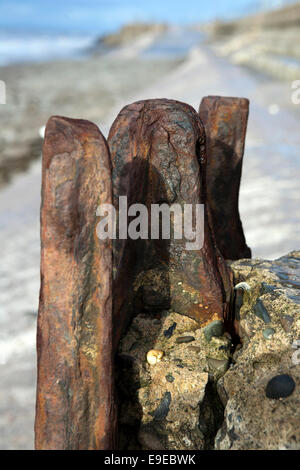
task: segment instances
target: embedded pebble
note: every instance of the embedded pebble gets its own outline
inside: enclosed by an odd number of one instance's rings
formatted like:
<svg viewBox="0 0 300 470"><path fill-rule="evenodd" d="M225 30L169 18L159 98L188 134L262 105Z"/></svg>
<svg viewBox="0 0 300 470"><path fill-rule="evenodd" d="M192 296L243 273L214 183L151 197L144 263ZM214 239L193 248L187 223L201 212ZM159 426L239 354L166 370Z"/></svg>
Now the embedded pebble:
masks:
<svg viewBox="0 0 300 470"><path fill-rule="evenodd" d="M172 336L175 329L177 325L177 324L175 321L168 329L163 332L165 333L163 333L166 338L170 338Z"/></svg>
<svg viewBox="0 0 300 470"><path fill-rule="evenodd" d="M196 353L200 353L201 349L199 346L190 345L188 348L189 350L194 352Z"/></svg>
<svg viewBox="0 0 300 470"><path fill-rule="evenodd" d="M171 373L170 373L166 375L166 380L171 383L174 382L175 378L173 377Z"/></svg>
<svg viewBox="0 0 300 470"><path fill-rule="evenodd" d="M270 323L270 321L271 321L267 310L262 300L260 299L259 298L253 308L255 315L266 323Z"/></svg>
<svg viewBox="0 0 300 470"><path fill-rule="evenodd" d="M195 340L196 339L192 336L183 336L181 337L177 337L176 339L176 343L180 344L183 343L189 343Z"/></svg>
<svg viewBox="0 0 300 470"><path fill-rule="evenodd" d="M175 363L177 367L182 368L184 368L184 366L181 359L179 358L174 358L174 363Z"/></svg>
<svg viewBox="0 0 300 470"><path fill-rule="evenodd" d="M160 403L156 409L153 414L153 419L156 421L161 421L165 419L169 411L169 409L171 401L171 393L166 391Z"/></svg>
<svg viewBox="0 0 300 470"><path fill-rule="evenodd" d="M208 364L210 369L215 370L223 374L226 372L229 366L229 362L228 359L221 359L209 358L208 356L207 361Z"/></svg>
<svg viewBox="0 0 300 470"><path fill-rule="evenodd" d="M239 440L240 439L238 434L236 434L235 429L233 426L232 428L228 430L228 435L232 443L233 442L236 440Z"/></svg>
<svg viewBox="0 0 300 470"><path fill-rule="evenodd" d="M262 282L261 285L261 295L265 294L266 293L273 293L276 288L275 287L264 282Z"/></svg>
<svg viewBox="0 0 300 470"><path fill-rule="evenodd" d="M223 321L217 320L212 322L204 328L204 335L207 341L210 342L213 336L215 337L219 337L223 335L224 331Z"/></svg>
<svg viewBox="0 0 300 470"><path fill-rule="evenodd" d="M276 399L283 398L290 396L293 392L295 388L295 383L292 377L286 374L281 374L283 375L278 375L272 378L268 383L266 387L265 393L268 398Z"/></svg>
<svg viewBox="0 0 300 470"><path fill-rule="evenodd" d="M227 345L222 345L217 349L221 350L225 350L224 351L230 350L231 346L230 344L225 344Z"/></svg>
<svg viewBox="0 0 300 470"><path fill-rule="evenodd" d="M161 361L164 354L163 351L157 350L149 350L147 354L147 362L151 365L153 365Z"/></svg>
<svg viewBox="0 0 300 470"><path fill-rule="evenodd" d="M275 331L273 328L267 328L263 330L262 333L265 339L269 339L274 335Z"/></svg>
<svg viewBox="0 0 300 470"><path fill-rule="evenodd" d="M258 361L254 361L253 364L252 363L254 369L257 370L262 367L263 367L263 363L261 363Z"/></svg>
<svg viewBox="0 0 300 470"><path fill-rule="evenodd" d="M250 290L251 288L249 284L245 282L241 282L239 283L234 286L234 290L242 289L243 290Z"/></svg>
<svg viewBox="0 0 300 470"><path fill-rule="evenodd" d="M292 316L288 315L284 315L280 318L280 322L285 332L289 332L291 330L294 320L294 318Z"/></svg>

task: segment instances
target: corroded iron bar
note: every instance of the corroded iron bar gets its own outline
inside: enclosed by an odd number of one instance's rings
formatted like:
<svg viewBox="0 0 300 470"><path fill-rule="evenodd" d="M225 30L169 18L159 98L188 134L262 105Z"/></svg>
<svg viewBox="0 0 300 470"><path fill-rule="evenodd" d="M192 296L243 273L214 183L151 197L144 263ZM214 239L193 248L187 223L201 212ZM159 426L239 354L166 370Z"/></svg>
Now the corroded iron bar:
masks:
<svg viewBox="0 0 300 470"><path fill-rule="evenodd" d="M239 192L248 115L249 101L244 98L236 98L213 96L208 96L202 99L199 110L199 114L205 128L207 143L207 199L211 212L213 228L217 244L224 258L233 260L251 257L251 251L246 243L238 207Z"/></svg>
<svg viewBox="0 0 300 470"><path fill-rule="evenodd" d="M149 213L151 204L180 204L182 208L184 204L198 204L205 203L205 171L206 161L204 128L195 110L186 104L170 100L148 100L135 103L125 107L119 114L112 126L108 139L113 165L113 184L114 202L117 208L119 196L127 196L128 204L139 203L146 204ZM205 207L204 216L204 246L199 250L185 250L185 240L116 240L115 247L114 324L119 325L115 342L119 338L124 326L130 317L130 312L138 311L142 308L153 310L171 308L179 313L187 315L202 323L216 319L222 319L227 312L231 289L231 284L228 272L223 259L214 244L208 220L208 214Z"/></svg>
<svg viewBox="0 0 300 470"><path fill-rule="evenodd" d="M41 225L41 283L37 338L38 368L37 399L35 429L35 444L37 449L113 449L115 423L113 385L112 342L112 249L110 240L99 241L96 234L96 211L98 204L112 202L111 169L109 151L105 140L95 125L87 121L52 116L47 124L43 151Z"/></svg>

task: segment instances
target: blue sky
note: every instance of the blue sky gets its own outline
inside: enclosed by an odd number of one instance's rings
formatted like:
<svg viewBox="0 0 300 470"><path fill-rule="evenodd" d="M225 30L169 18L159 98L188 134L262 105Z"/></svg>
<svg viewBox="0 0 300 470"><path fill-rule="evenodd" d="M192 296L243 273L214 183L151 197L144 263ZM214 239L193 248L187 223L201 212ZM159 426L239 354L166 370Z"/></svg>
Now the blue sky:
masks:
<svg viewBox="0 0 300 470"><path fill-rule="evenodd" d="M80 0L63 0L59 2L54 0L0 0L0 29L23 32L27 32L99 34L116 29L123 24L132 21L167 21L180 24L210 20L216 18L220 19L241 16L245 14L252 13L264 8L272 8L288 2L290 0L240 0L236 1L230 0L208 0L204 1L198 0Z"/></svg>

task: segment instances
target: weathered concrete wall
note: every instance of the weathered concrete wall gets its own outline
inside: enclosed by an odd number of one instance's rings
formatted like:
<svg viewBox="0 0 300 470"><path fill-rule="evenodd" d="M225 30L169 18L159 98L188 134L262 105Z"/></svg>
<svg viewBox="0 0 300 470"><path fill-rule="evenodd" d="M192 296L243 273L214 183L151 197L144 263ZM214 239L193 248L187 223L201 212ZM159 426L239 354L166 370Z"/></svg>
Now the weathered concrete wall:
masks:
<svg viewBox="0 0 300 470"><path fill-rule="evenodd" d="M218 382L218 391L225 408L224 423L216 437L215 445L217 449L231 450L264 449L275 450L300 449L300 321L300 252L296 251L274 261L257 259L236 261L230 265L234 273L236 291L242 291L243 295L236 310L237 324L242 343L233 356L233 363L229 370Z"/></svg>

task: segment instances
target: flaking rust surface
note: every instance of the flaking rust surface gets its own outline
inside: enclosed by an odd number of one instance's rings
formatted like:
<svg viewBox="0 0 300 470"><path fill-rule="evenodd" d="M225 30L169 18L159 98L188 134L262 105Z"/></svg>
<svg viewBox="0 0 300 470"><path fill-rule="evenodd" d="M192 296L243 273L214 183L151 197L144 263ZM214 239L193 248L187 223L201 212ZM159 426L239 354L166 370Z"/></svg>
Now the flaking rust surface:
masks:
<svg viewBox="0 0 300 470"><path fill-rule="evenodd" d="M87 121L70 119L54 116L47 123L43 153L41 224L41 283L37 338L38 370L37 397L35 431L35 444L37 449L112 449L114 444L115 425L112 359L112 249L110 240L99 241L96 234L96 209L100 203L110 203L112 199L111 168L109 153L105 140L95 125Z"/></svg>
<svg viewBox="0 0 300 470"><path fill-rule="evenodd" d="M206 160L204 128L195 110L186 104L171 100L159 99L136 102L127 106L121 111L112 126L108 139L113 165L113 183L114 203L117 208L119 196L127 196L129 205L135 203L146 203L149 214L151 203L184 204L205 204L204 227L204 243L201 249L189 251L185 249L186 240L116 240L114 247L114 301L114 323L118 324L117 341L131 314L141 308L147 309L170 308L179 313L187 315L202 324L215 319L222 319L227 313L231 290L231 280L223 259L214 242L209 223L210 216L207 209L205 183Z"/></svg>
<svg viewBox="0 0 300 470"><path fill-rule="evenodd" d="M207 143L207 198L212 218L212 224L217 244L224 258L233 260L251 257L251 251L246 243L238 207L238 202L243 158L249 107L249 101L245 98L237 98L214 96L207 96L202 99L199 110L199 114L205 128Z"/></svg>

